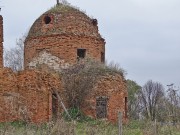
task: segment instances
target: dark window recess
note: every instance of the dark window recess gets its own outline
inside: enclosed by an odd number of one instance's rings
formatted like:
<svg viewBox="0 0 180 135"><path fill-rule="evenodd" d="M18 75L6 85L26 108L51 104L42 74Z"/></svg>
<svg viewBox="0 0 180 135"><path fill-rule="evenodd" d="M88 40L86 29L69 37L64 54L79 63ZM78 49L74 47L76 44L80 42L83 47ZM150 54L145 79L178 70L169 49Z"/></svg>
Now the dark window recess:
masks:
<svg viewBox="0 0 180 135"><path fill-rule="evenodd" d="M97 23L97 19L92 19L92 22L94 26L97 26L98 22Z"/></svg>
<svg viewBox="0 0 180 135"><path fill-rule="evenodd" d="M96 100L96 114L97 118L106 118L107 116L107 97L98 97Z"/></svg>
<svg viewBox="0 0 180 135"><path fill-rule="evenodd" d="M85 58L86 53L86 49L77 49L77 53L78 59L81 58Z"/></svg>
<svg viewBox="0 0 180 135"><path fill-rule="evenodd" d="M127 97L125 97L125 118L129 117L127 115L128 108L127 107Z"/></svg>
<svg viewBox="0 0 180 135"><path fill-rule="evenodd" d="M47 16L45 16L44 19L45 24L49 24L51 21L51 17Z"/></svg>
<svg viewBox="0 0 180 135"><path fill-rule="evenodd" d="M105 55L102 51L101 54L101 62L105 62Z"/></svg>
<svg viewBox="0 0 180 135"><path fill-rule="evenodd" d="M58 108L58 99L56 94L54 92L52 95L52 118L55 119L57 118Z"/></svg>

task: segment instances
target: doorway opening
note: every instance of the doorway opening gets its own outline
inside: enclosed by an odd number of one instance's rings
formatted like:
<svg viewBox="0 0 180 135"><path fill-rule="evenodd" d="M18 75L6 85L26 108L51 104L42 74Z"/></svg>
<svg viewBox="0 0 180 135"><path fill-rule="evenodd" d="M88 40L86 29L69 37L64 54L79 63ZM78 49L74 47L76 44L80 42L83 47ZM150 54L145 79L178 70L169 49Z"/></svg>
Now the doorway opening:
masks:
<svg viewBox="0 0 180 135"><path fill-rule="evenodd" d="M57 94L53 93L52 96L52 116L53 120L57 118L58 110L58 101Z"/></svg>
<svg viewBox="0 0 180 135"><path fill-rule="evenodd" d="M125 97L125 118L129 117L128 116L127 113L128 109L127 102L127 97Z"/></svg>

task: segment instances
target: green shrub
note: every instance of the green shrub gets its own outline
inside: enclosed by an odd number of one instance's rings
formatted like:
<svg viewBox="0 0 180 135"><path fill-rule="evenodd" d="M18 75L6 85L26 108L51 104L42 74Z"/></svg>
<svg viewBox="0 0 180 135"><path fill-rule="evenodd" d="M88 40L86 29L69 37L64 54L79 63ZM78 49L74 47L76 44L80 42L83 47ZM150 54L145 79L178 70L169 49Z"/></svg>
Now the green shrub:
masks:
<svg viewBox="0 0 180 135"><path fill-rule="evenodd" d="M72 119L73 120L79 121L83 121L83 120L87 119L85 115L77 108L71 108L67 110L69 111L68 112L71 117L71 119L69 117L66 113L65 111L63 114L63 116L65 120L69 121Z"/></svg>

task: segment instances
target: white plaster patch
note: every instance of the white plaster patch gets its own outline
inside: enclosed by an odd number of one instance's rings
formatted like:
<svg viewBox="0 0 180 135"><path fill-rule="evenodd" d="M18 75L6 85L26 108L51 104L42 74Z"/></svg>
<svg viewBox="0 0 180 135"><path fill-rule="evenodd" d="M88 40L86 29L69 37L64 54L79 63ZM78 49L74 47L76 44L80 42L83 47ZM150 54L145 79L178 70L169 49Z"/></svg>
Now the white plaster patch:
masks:
<svg viewBox="0 0 180 135"><path fill-rule="evenodd" d="M63 69L65 69L69 67L70 66L67 62L66 64L65 61L53 55L52 54L45 51L41 51L43 52L40 52L38 57L33 58L33 59L28 65L28 67L32 69L32 68L36 68L40 65L44 65L44 64L48 66L50 68L56 70L54 71L59 71L59 72Z"/></svg>

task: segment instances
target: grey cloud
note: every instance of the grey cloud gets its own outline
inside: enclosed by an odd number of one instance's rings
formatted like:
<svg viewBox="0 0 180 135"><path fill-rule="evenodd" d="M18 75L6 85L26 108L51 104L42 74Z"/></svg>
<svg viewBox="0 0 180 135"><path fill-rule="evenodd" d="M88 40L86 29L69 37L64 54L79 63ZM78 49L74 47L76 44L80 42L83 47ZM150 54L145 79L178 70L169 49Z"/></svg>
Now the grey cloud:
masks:
<svg viewBox="0 0 180 135"><path fill-rule="evenodd" d="M128 72L127 78L135 80L142 85L149 79L161 82L165 85L172 82L179 86L180 86L180 61L179 63L180 57L179 53L180 47L180 20L179 16L180 10L180 0L114 0L108 1L100 0L96 1L72 0L68 0L71 4L76 6L83 10L85 10L87 14L98 19L100 33L106 40L106 58L110 61L114 61L120 64ZM10 0L6 0L1 3L5 6L2 11L5 25L5 46L15 44L15 39L18 38L29 29L32 24L41 14L54 5L57 1L47 0L18 0L14 1Z"/></svg>

